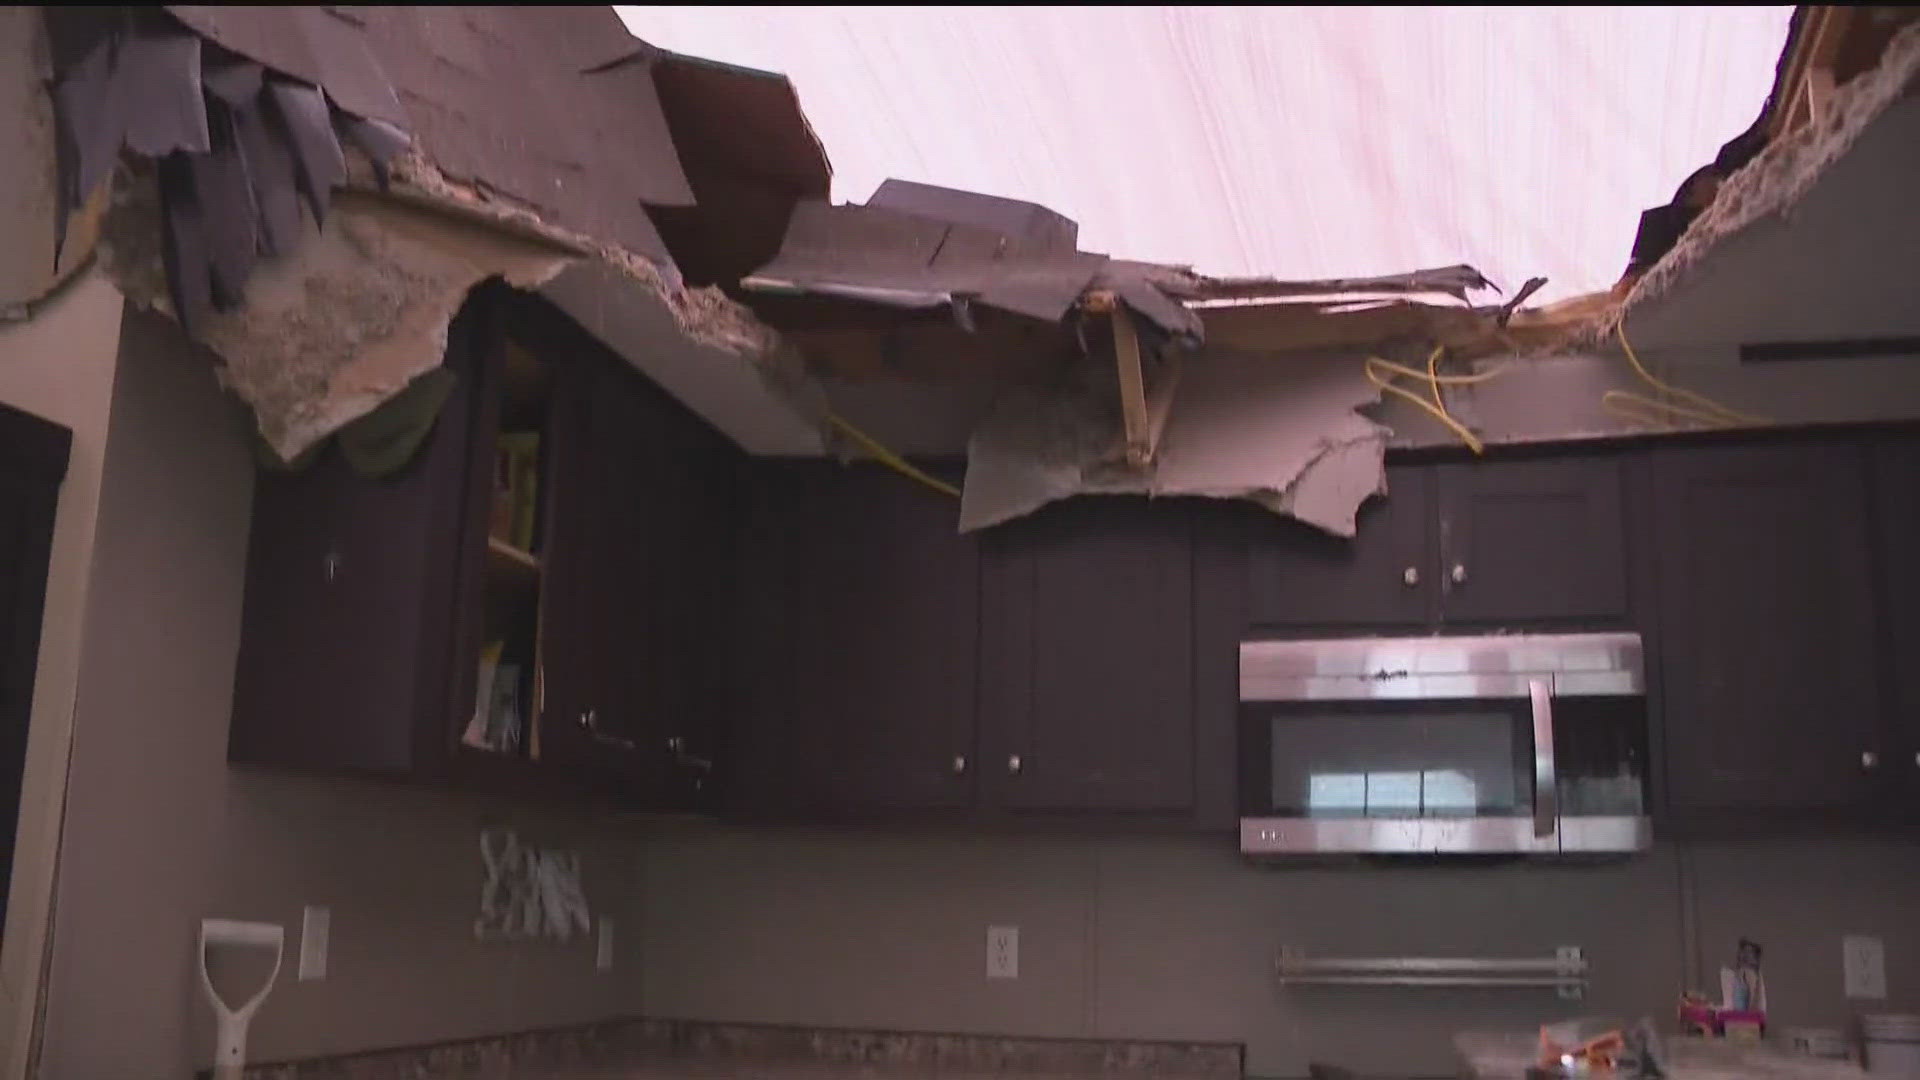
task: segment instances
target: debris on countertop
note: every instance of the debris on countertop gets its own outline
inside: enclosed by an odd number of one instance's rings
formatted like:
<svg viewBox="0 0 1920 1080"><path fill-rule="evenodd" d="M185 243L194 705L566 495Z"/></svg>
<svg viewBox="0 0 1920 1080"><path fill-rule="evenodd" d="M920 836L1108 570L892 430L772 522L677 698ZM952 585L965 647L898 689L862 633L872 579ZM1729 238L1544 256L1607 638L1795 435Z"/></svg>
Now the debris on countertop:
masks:
<svg viewBox="0 0 1920 1080"><path fill-rule="evenodd" d="M1861 1080L1867 1073L1852 1064L1790 1053L1783 1048L1763 1043L1681 1037L1664 1040L1664 1067L1668 1080ZM1537 1065L1538 1036L1514 1032L1467 1032L1454 1037L1464 1076L1474 1080L1524 1080Z"/></svg>

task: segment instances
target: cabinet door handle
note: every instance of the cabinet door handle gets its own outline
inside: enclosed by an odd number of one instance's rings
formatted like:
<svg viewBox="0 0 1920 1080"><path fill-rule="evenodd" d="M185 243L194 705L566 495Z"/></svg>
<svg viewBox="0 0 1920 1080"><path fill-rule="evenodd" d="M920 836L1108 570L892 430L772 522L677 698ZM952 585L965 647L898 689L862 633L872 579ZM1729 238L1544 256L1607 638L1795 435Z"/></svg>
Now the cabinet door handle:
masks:
<svg viewBox="0 0 1920 1080"><path fill-rule="evenodd" d="M684 738L678 735L669 737L666 741L667 749L673 757L674 764L680 768L697 772L703 775L712 771L713 765L712 760L691 754L687 751Z"/></svg>
<svg viewBox="0 0 1920 1080"><path fill-rule="evenodd" d="M632 740L604 733L599 729L597 721L597 709L590 708L580 714L578 718L579 725L596 742L627 750L635 749L636 745Z"/></svg>
<svg viewBox="0 0 1920 1080"><path fill-rule="evenodd" d="M330 551L323 556L323 576L325 581L330 584L336 581L342 561L340 553Z"/></svg>
<svg viewBox="0 0 1920 1080"><path fill-rule="evenodd" d="M1878 764L1878 754L1872 750L1862 751L1860 757L1861 767L1865 770L1870 771L1876 769Z"/></svg>
<svg viewBox="0 0 1920 1080"><path fill-rule="evenodd" d="M1419 584L1420 576L1417 567L1413 566L1408 566L1403 571L1402 578L1404 586L1413 587Z"/></svg>
<svg viewBox="0 0 1920 1080"><path fill-rule="evenodd" d="M1547 681L1535 679L1528 682L1534 741L1535 794L1534 799L1534 835L1542 838L1555 835L1559 816L1551 685Z"/></svg>
<svg viewBox="0 0 1920 1080"><path fill-rule="evenodd" d="M962 755L955 755L952 760L952 772L957 775L964 774L966 771L968 763L966 756Z"/></svg>
<svg viewBox="0 0 1920 1080"><path fill-rule="evenodd" d="M1464 584L1467 579L1467 571L1463 564L1459 563L1455 563L1452 567L1450 573L1451 580L1453 584L1458 585Z"/></svg>
<svg viewBox="0 0 1920 1080"><path fill-rule="evenodd" d="M1008 756L1007 767L1010 774L1017 774L1021 772L1023 765L1022 757L1018 754L1012 754Z"/></svg>

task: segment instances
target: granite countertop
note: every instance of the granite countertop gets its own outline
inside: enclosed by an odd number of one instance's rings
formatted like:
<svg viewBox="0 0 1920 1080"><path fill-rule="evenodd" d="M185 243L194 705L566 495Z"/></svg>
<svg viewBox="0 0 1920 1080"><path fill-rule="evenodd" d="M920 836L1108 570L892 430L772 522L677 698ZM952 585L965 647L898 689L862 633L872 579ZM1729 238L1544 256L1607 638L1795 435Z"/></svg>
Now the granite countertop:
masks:
<svg viewBox="0 0 1920 1080"><path fill-rule="evenodd" d="M1243 1047L1232 1044L1017 1038L929 1033L875 1032L625 1018L575 1027L246 1068L246 1080L1009 1080L1242 1080Z"/></svg>
<svg viewBox="0 0 1920 1080"><path fill-rule="evenodd" d="M784 1062L744 1059L734 1060L664 1056L612 1066L599 1065L570 1067L511 1074L512 1080L936 1080L1008 1080L1009 1074L983 1070L958 1072L927 1067L895 1066L885 1067L807 1062ZM1119 1074L1089 1073L1043 1073L1023 1072L1013 1075L1022 1080L1109 1080ZM449 1077L445 1080L494 1080L494 1074L471 1073Z"/></svg>
<svg viewBox="0 0 1920 1080"><path fill-rule="evenodd" d="M1866 1080L1867 1072L1852 1064L1792 1054L1777 1046L1712 1039L1669 1037L1664 1043L1671 1080ZM1463 1075L1472 1080L1522 1080L1535 1059L1539 1038L1534 1034L1474 1032L1458 1035L1454 1043L1462 1059Z"/></svg>

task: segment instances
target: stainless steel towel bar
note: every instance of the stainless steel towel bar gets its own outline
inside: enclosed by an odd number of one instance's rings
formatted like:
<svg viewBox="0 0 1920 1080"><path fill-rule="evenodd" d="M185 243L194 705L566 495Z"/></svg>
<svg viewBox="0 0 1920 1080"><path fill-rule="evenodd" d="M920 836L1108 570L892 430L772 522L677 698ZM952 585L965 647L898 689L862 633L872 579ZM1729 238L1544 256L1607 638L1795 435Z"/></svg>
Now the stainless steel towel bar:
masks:
<svg viewBox="0 0 1920 1080"><path fill-rule="evenodd" d="M1360 986L1450 988L1458 987L1555 989L1565 998L1579 998L1587 987L1589 966L1578 946L1559 947L1551 957L1493 958L1461 957L1452 958L1420 957L1343 958L1309 957L1294 949L1281 949L1276 964L1276 974L1281 985L1308 986Z"/></svg>

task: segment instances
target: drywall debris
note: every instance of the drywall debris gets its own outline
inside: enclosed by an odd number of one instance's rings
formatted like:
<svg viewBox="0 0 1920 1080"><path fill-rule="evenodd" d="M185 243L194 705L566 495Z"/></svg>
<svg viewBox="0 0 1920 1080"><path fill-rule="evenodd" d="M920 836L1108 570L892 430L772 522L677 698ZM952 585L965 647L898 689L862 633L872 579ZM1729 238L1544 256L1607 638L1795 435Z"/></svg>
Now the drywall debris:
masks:
<svg viewBox="0 0 1920 1080"><path fill-rule="evenodd" d="M247 281L245 302L233 310L210 313L196 335L223 360L222 377L255 411L261 437L287 461L373 408L442 361L447 324L474 283L496 275L522 288L537 289L570 263L591 259L671 312L670 328L690 342L750 361L794 402L820 400L795 352L777 333L715 288L684 288L672 273L638 254L549 225L532 211L447 179L416 151L390 161L388 190L375 195L370 164L359 154L349 156L347 185L337 190L323 227L302 216L302 237L285 256L264 260ZM103 247L108 272L126 295L146 306L173 311L161 245L160 200L152 166L134 166L115 173Z"/></svg>
<svg viewBox="0 0 1920 1080"><path fill-rule="evenodd" d="M1022 387L1005 392L969 442L969 465L962 498L960 529L967 532L1027 514L1054 500L1082 493L1127 493L1244 498L1339 536L1353 536L1357 509L1368 496L1384 490L1383 457L1389 430L1353 410L1378 401L1378 391L1365 380L1360 357L1345 352L1281 357L1211 350L1183 359L1181 382L1171 406L1156 460L1142 471L1120 464L1121 423L1110 365L1092 360L1074 366L1068 383L1046 387Z"/></svg>
<svg viewBox="0 0 1920 1080"><path fill-rule="evenodd" d="M1168 418L1155 477L1155 493L1247 498L1341 537L1354 535L1356 509L1367 496L1381 489L1381 465L1388 429L1354 411L1379 400L1378 391L1365 377L1361 355L1344 351L1274 355L1209 350L1184 364L1181 387Z"/></svg>
<svg viewBox="0 0 1920 1080"><path fill-rule="evenodd" d="M549 245L507 235L426 210L343 190L337 194L325 226L308 234L291 254L262 262L248 281L245 304L208 315L199 337L222 360L221 379L254 409L261 437L284 459L291 460L335 430L369 411L442 362L448 324L473 285L495 275L521 287L536 288L573 260L571 254ZM108 271L129 299L165 311L168 299L158 253L157 201L147 178L121 173L104 240Z"/></svg>

